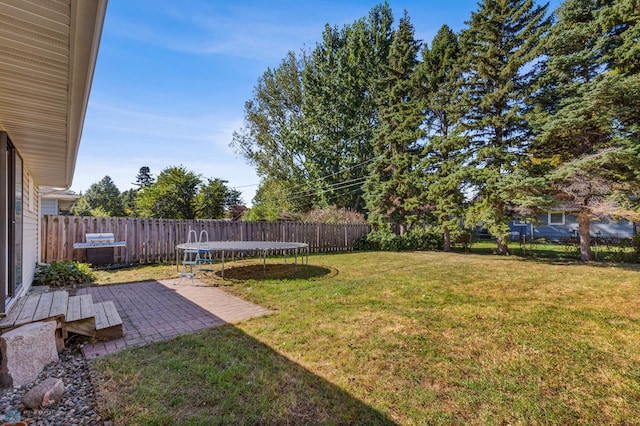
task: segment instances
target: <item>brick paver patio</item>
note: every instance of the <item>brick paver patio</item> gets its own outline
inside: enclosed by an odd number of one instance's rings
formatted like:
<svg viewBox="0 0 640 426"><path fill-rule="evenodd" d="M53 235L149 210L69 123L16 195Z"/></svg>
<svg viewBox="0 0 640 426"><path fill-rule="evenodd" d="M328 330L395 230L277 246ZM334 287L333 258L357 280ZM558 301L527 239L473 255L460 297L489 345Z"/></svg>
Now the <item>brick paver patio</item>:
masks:
<svg viewBox="0 0 640 426"><path fill-rule="evenodd" d="M219 288L201 285L197 280L185 279L171 279L173 280L152 281L127 284L91 287L80 289L77 294L91 294L95 303L109 300L113 301L123 321L124 337L113 341L91 343L83 346L83 354L89 359L121 350L175 337L180 334L195 332L227 323L232 323L267 314L271 311L235 296L229 294Z"/></svg>

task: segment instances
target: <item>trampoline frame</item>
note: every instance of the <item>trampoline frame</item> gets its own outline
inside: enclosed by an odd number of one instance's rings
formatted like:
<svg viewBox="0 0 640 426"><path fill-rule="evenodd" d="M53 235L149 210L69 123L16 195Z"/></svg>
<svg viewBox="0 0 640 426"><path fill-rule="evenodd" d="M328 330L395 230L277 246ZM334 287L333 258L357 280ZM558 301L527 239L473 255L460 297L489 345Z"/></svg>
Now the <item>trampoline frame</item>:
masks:
<svg viewBox="0 0 640 426"><path fill-rule="evenodd" d="M235 252L260 252L263 259L263 279L266 275L266 258L269 251L281 251L285 253L292 250L294 254L294 273L297 272L297 258L301 249L304 249L302 264L308 266L309 250L309 245L305 243L291 242L263 241L209 241L205 242L182 243L175 246L176 262L176 266L179 271L179 250L197 250L201 252L216 252L220 253L221 263L221 278L224 279L224 266L225 252L232 252L232 259ZM284 254L285 259L286 264L286 254Z"/></svg>

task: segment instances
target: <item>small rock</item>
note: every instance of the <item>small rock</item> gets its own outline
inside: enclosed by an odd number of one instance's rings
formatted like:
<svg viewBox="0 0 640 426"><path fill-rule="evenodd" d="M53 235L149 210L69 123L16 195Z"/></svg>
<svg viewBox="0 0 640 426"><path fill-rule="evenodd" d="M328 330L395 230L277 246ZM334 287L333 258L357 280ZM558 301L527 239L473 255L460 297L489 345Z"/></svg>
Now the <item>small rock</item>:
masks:
<svg viewBox="0 0 640 426"><path fill-rule="evenodd" d="M59 403L63 395L65 390L63 381L55 378L48 378L34 387L25 394L22 401L25 406L32 409L40 407L45 408Z"/></svg>

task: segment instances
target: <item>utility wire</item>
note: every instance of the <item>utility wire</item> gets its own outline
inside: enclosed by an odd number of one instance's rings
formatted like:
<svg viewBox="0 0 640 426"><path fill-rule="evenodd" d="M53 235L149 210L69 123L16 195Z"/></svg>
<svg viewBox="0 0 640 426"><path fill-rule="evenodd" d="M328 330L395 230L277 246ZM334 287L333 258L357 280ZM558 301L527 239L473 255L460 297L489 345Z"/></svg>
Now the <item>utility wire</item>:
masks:
<svg viewBox="0 0 640 426"><path fill-rule="evenodd" d="M340 185L347 184L352 182L359 181L363 182L371 175L367 175L367 176L355 178L350 180L338 182L321 187L318 189L308 189L301 191L290 193L287 195L292 196L302 194L306 194L311 195L318 192L318 190L322 190L326 188L327 191L331 189L340 189L336 187L339 187ZM321 192L326 192L325 190Z"/></svg>
<svg viewBox="0 0 640 426"><path fill-rule="evenodd" d="M364 161L357 164L340 170L336 172L307 181L305 184L299 184L289 188L294 190L327 178L335 176L349 170L357 168L372 162L382 157L384 155L382 154L369 159ZM258 186L259 182L254 184L250 184L241 186L235 186L234 189L247 187Z"/></svg>

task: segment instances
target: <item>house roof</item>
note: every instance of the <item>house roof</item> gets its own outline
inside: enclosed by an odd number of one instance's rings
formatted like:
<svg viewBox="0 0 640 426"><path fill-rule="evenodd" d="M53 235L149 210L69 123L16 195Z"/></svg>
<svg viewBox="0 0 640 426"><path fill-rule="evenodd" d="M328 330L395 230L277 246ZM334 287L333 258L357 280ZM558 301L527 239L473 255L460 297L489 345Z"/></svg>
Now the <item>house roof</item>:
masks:
<svg viewBox="0 0 640 426"><path fill-rule="evenodd" d="M84 121L107 4L107 0L3 0L0 4L0 110L0 129L6 131L38 184L66 188L71 185Z"/></svg>
<svg viewBox="0 0 640 426"><path fill-rule="evenodd" d="M55 199L63 201L75 201L79 199L80 195L70 190L59 190L49 187L40 187L39 192L43 199Z"/></svg>

